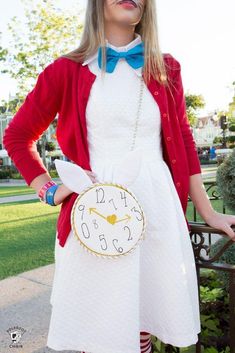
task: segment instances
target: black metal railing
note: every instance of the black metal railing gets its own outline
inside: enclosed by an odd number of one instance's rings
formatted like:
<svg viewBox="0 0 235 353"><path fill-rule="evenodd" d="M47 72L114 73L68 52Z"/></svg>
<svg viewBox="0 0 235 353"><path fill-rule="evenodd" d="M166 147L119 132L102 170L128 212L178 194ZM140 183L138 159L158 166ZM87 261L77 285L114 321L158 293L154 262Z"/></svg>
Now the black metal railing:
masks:
<svg viewBox="0 0 235 353"><path fill-rule="evenodd" d="M199 294L199 301L200 299L200 279L201 281L200 270L203 269L210 269L218 271L223 271L227 273L229 277L229 287L228 291L229 303L229 332L228 336L223 337L224 342L230 347L230 353L235 353L235 265L226 263L219 263L218 261L225 251L234 244L234 241L229 238L224 232L213 228L209 226L204 223L194 222L189 222L191 228L190 235L194 252L195 259L197 271ZM213 241L213 237L219 235L220 235L228 239L213 256L210 256L210 252ZM196 352L199 353L201 352L201 339L199 333L199 339L196 345ZM233 228L235 232L235 227L233 227ZM217 338L214 338L214 342Z"/></svg>
<svg viewBox="0 0 235 353"><path fill-rule="evenodd" d="M195 206L193 206L193 217L194 221L189 223L191 229L190 234L192 244L194 252L196 266L197 270L199 294L199 301L200 299L200 283L201 279L200 272L201 269L210 269L218 271L223 271L229 275L229 326L229 336L223 338L230 348L230 353L235 353L235 265L218 262L221 256L224 254L225 250L232 246L234 243L223 231L213 228L204 223L197 221L198 217ZM226 214L226 207L220 194L217 187L216 181L209 181L204 183L205 188L211 202L218 201L220 200L221 206L220 212ZM211 257L210 252L213 243L214 237L219 235L228 239L227 240L217 253ZM201 335L199 335L199 339L196 345L196 352L201 353ZM191 202L190 197L188 202Z"/></svg>
<svg viewBox="0 0 235 353"><path fill-rule="evenodd" d="M223 200L218 190L217 186L216 181L205 181L204 183L205 189L209 197L209 198L212 202L220 200L221 202L221 208L219 211L222 213L226 213L226 208L224 204ZM198 215L195 207L193 204L193 221L196 222L197 222L198 218ZM192 201L190 197L189 196L188 200L190 203Z"/></svg>

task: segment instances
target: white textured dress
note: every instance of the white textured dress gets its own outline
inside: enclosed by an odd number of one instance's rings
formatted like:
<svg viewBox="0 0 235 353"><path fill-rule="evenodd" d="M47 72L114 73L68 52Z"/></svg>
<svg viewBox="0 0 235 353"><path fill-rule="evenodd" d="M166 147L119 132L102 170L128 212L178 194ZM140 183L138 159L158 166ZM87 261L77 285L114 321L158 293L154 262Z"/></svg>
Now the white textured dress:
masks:
<svg viewBox="0 0 235 353"><path fill-rule="evenodd" d="M184 347L197 343L200 327L200 320L195 262L191 243L181 204L169 170L162 156L160 128L161 121L159 108L145 84L144 86L142 106L136 140L136 148L141 147L145 155L140 173L130 188L137 197L146 214L146 235L144 241L133 252L117 261L97 257L87 253L81 246L71 230L64 247L60 246L56 237L55 250L55 272L51 298L52 310L47 342L48 347L57 350L71 350L98 353L140 353L140 331L148 332L157 337L163 342L179 347ZM120 59L113 73L106 73L105 79L102 80L96 57L89 61L89 69L98 76L92 86L86 110L87 128L91 168L98 176L98 182L111 180L113 168L130 149L134 129L140 84L140 69L134 70L124 59ZM126 46L118 47L108 44L117 51L127 50L139 43L141 37L137 34L135 39Z"/></svg>

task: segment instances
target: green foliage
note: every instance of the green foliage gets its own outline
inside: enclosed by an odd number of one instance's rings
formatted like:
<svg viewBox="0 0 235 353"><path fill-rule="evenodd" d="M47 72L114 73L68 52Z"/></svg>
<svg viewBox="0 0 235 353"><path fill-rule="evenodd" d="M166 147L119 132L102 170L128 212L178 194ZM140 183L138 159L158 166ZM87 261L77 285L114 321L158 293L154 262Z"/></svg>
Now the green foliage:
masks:
<svg viewBox="0 0 235 353"><path fill-rule="evenodd" d="M208 269L201 270L200 283L200 294L201 298L200 307L201 326L202 328L201 335L201 339L202 345L204 349L203 352L220 353L225 353L229 347L227 345L229 340L225 338L229 336L229 315L228 294L227 290L223 288L221 280L219 276L219 271Z"/></svg>
<svg viewBox="0 0 235 353"><path fill-rule="evenodd" d="M200 288L202 297L202 302L207 303L205 302L209 302L215 299L220 298L223 294L223 290L220 288L216 288L210 289L209 287L205 287L201 286Z"/></svg>
<svg viewBox="0 0 235 353"><path fill-rule="evenodd" d="M9 179L10 178L9 171L5 170L0 170L0 179Z"/></svg>
<svg viewBox="0 0 235 353"><path fill-rule="evenodd" d="M191 126L195 126L197 121L197 118L196 114L197 110L204 107L205 106L205 102L203 97L202 95L198 95L186 94L185 97L187 113L188 118Z"/></svg>
<svg viewBox="0 0 235 353"><path fill-rule="evenodd" d="M58 178L59 177L56 169L50 169L49 171L49 175L50 173L51 178Z"/></svg>
<svg viewBox="0 0 235 353"><path fill-rule="evenodd" d="M230 208L234 213L235 211L235 149L234 149L231 155L226 158L225 159L219 166L217 170L216 176L216 180L219 192L223 198L224 202L224 204Z"/></svg>
<svg viewBox="0 0 235 353"><path fill-rule="evenodd" d="M0 64L2 61L2 67L0 72L7 73L13 78L17 80L18 88L17 86L18 96L22 101L31 88L35 85L35 80L38 75L45 67L50 62L61 55L76 48L76 43L82 30L82 26L79 22L77 11L71 8L71 13L63 11L56 6L54 0L35 1L25 0L21 0L25 6L25 18L21 22L15 15L7 26L12 38L10 41L7 49L0 47ZM24 36L22 34L23 30Z"/></svg>
<svg viewBox="0 0 235 353"><path fill-rule="evenodd" d="M6 100L1 100L0 107L0 114L9 113L15 114L14 113L16 112L18 106L21 102L21 100L17 98L15 98L7 102Z"/></svg>
<svg viewBox="0 0 235 353"><path fill-rule="evenodd" d="M203 97L204 96L200 95L187 94L186 97L186 106L187 108L191 107L194 110L198 110L196 109L203 108L205 106L205 102Z"/></svg>
<svg viewBox="0 0 235 353"><path fill-rule="evenodd" d="M47 151L53 151L57 148L56 147L55 143L51 141L47 141L46 144L45 148L46 148Z"/></svg>
<svg viewBox="0 0 235 353"><path fill-rule="evenodd" d="M235 130L235 118L231 117L231 119L230 117L228 121L229 123L228 127L231 132L234 132Z"/></svg>
<svg viewBox="0 0 235 353"><path fill-rule="evenodd" d="M228 144L232 144L233 145L229 145L229 148L232 148L234 143L235 143L235 136L233 135L229 135L231 136L226 136L225 139L225 143L228 145ZM213 144L221 144L222 146L223 141L223 137L221 136L216 136L213 141Z"/></svg>
<svg viewBox="0 0 235 353"><path fill-rule="evenodd" d="M6 179L13 178L14 175L18 173L18 171L15 167L11 166L2 166L0 169L0 179Z"/></svg>
<svg viewBox="0 0 235 353"><path fill-rule="evenodd" d="M200 164L203 165L217 165L217 160L216 159L212 160L210 160L200 159Z"/></svg>
<svg viewBox="0 0 235 353"><path fill-rule="evenodd" d="M216 136L213 141L213 144L222 144L223 139L222 136Z"/></svg>
<svg viewBox="0 0 235 353"><path fill-rule="evenodd" d="M8 49L4 48L0 45L0 62L5 60L8 53ZM0 42L2 37L2 32L0 32Z"/></svg>
<svg viewBox="0 0 235 353"><path fill-rule="evenodd" d="M230 353L230 349L228 345L229 329L229 315L228 296L228 292L221 287L221 281L218 275L218 271L207 269L201 269L200 274L200 299L201 297L200 306L201 332L201 348L203 353ZM170 352L169 345L163 343L156 337L152 336L153 349L154 353ZM180 353L195 353L195 344L188 347L180 348Z"/></svg>

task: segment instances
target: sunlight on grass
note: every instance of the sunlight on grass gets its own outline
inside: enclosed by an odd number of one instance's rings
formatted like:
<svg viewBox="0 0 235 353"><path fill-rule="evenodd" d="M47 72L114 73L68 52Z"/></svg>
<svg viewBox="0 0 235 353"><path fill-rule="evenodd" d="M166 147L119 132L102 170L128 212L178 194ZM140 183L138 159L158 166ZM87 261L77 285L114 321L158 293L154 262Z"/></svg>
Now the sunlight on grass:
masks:
<svg viewBox="0 0 235 353"><path fill-rule="evenodd" d="M32 201L4 204L0 205L0 246L1 250L0 267L0 279L13 275L54 262L54 248L56 232L56 224L60 207L61 206L54 207L44 204L37 200L38 201Z"/></svg>
<svg viewBox="0 0 235 353"><path fill-rule="evenodd" d="M3 197L16 196L30 194L35 194L35 190L34 189L27 186L1 186L0 184L0 198Z"/></svg>

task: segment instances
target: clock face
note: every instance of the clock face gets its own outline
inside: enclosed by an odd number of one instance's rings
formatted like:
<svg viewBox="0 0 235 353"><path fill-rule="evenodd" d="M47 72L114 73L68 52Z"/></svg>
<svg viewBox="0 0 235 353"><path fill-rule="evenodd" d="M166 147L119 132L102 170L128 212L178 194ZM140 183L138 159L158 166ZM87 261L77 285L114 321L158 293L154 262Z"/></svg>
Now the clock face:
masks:
<svg viewBox="0 0 235 353"><path fill-rule="evenodd" d="M71 221L73 232L83 246L90 252L99 256L118 257L132 251L143 238L146 223L144 213L137 199L132 192L126 188L118 184L108 183L96 183L84 190L77 198L73 206L71 217Z"/></svg>

